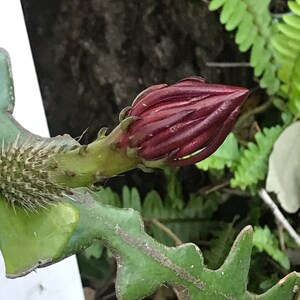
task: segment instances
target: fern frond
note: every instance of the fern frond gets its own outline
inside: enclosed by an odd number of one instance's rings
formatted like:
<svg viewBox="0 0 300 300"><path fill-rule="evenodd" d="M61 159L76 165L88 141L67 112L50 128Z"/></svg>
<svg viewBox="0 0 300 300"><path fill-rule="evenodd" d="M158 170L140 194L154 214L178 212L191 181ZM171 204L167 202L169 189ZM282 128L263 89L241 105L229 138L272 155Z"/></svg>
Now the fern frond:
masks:
<svg viewBox="0 0 300 300"><path fill-rule="evenodd" d="M213 238L210 245L210 249L203 252L206 263L208 267L215 270L219 268L229 252L233 240L234 240L236 233L233 223L223 223L221 228L213 231L212 233L214 237Z"/></svg>
<svg viewBox="0 0 300 300"><path fill-rule="evenodd" d="M241 154L239 149L238 142L233 133L230 133L227 137L223 143L216 152L206 159L196 164L196 166L200 169L207 171L209 169L223 170L225 167L234 168L237 163L238 165L239 158Z"/></svg>
<svg viewBox="0 0 300 300"><path fill-rule="evenodd" d="M269 94L273 94L277 92L279 88L279 81L276 75L277 71L277 68L275 60L275 52L271 42L273 31L272 19L268 8L271 0L262 0L258 1L254 0L212 0L208 8L213 11L222 7L222 10L220 16L220 22L225 25L226 30L230 31L236 29L235 41L239 46L241 52L251 51L250 64L254 69L255 76L260 77L260 83L261 87L266 88Z"/></svg>
<svg viewBox="0 0 300 300"><path fill-rule="evenodd" d="M289 100L289 104L291 112L296 115L300 115L300 0L295 1L289 1L288 6L293 14L288 14L282 17L282 21L277 26L279 32L275 36L272 42L276 51L276 57L280 65L278 73L279 78L282 82L281 86L281 90Z"/></svg>
<svg viewBox="0 0 300 300"><path fill-rule="evenodd" d="M244 190L248 187L252 189L256 186L259 181L264 180L268 169L267 162L275 141L276 141L283 129L281 126L277 125L277 126L269 128L264 128L263 132L258 132L255 136L256 143L249 143L247 148L244 151L240 159L240 163L237 167L234 173L234 177L231 181L231 187L239 187Z"/></svg>
<svg viewBox="0 0 300 300"><path fill-rule="evenodd" d="M270 230L268 226L263 227L265 228L259 227L255 227L254 230L253 241L253 245L257 248L259 252L265 252L269 255L282 266L285 270L289 270L290 268L290 262L288 257L287 254L280 249L279 242L277 238Z"/></svg>
<svg viewBox="0 0 300 300"><path fill-rule="evenodd" d="M139 211L140 213L142 209L141 206L141 201L139 193L137 189L136 188L132 188L131 190L126 186L124 186L122 192L123 204L123 208L134 208L132 209Z"/></svg>
<svg viewBox="0 0 300 300"><path fill-rule="evenodd" d="M155 191L152 191L147 194L142 206L142 215L146 220L154 218L166 225L171 231L183 241L198 241L200 238L205 239L212 228L215 228L217 222L211 222L211 216L218 208L222 201L220 194L216 193L210 194L209 198L205 198L199 195L191 194L188 203L181 210L174 207L170 207L166 201L163 201L159 194ZM155 224L151 224L150 231L154 238L167 245L173 245L174 241L159 228ZM191 228L195 228L192 231Z"/></svg>
<svg viewBox="0 0 300 300"><path fill-rule="evenodd" d="M135 188L130 189L126 185L123 189L121 197L117 194L107 187L102 189L94 195L100 202L111 205L118 204L118 207L134 208L139 210L143 217L147 226L147 231L153 235L155 239L167 245L174 245L174 241L164 232L154 224L150 220L155 219L163 223L183 241L198 241L200 238L205 239L211 230L216 228L216 222L212 222L211 219L212 214L216 211L222 202L222 198L219 193L212 193L207 197L203 197L197 194L191 194L188 203L181 209L170 206L164 198L164 202L160 196L155 190L148 193L142 202L138 190ZM194 231L190 229L194 227Z"/></svg>

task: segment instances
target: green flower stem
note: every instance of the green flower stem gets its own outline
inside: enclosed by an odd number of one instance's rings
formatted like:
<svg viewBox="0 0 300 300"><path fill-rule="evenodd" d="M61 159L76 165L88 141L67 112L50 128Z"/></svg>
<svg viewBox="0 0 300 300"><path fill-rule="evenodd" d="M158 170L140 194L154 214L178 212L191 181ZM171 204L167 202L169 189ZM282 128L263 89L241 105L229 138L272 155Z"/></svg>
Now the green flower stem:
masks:
<svg viewBox="0 0 300 300"><path fill-rule="evenodd" d="M135 168L140 164L140 159L133 155L128 156L125 149L121 149L117 148L116 143L120 134L122 134L122 130L119 125L116 129L107 136L100 136L97 140L86 146L77 147L76 149L67 151L58 152L55 156L55 162L56 166L50 175L51 180L69 187L73 187L88 186L107 178Z"/></svg>

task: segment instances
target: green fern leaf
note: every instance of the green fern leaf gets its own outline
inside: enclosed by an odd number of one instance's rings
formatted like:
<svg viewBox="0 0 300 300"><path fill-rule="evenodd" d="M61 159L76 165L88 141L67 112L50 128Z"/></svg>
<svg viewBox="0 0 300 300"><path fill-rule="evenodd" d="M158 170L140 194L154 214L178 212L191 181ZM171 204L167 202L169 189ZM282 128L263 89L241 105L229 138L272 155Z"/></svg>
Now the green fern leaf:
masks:
<svg viewBox="0 0 300 300"><path fill-rule="evenodd" d="M232 0L230 1L225 1L220 17L220 22L223 24L225 24L230 20L231 16L233 13L238 2L238 0Z"/></svg>
<svg viewBox="0 0 300 300"><path fill-rule="evenodd" d="M231 245L234 239L236 233L232 223L224 223L222 224L222 228L213 232L214 237L212 241L211 242L211 249L204 251L204 257L208 267L215 270L215 269L219 268L227 255L229 253Z"/></svg>
<svg viewBox="0 0 300 300"><path fill-rule="evenodd" d="M294 2L291 1L287 4L289 4L289 7L293 13L294 12L296 15L300 16L300 1L296 0L298 1Z"/></svg>
<svg viewBox="0 0 300 300"><path fill-rule="evenodd" d="M245 52L249 50L251 53L250 64L254 69L254 76L261 77L260 82L261 87L266 88L268 93L271 95L276 93L281 85L276 75L277 71L277 66L274 47L271 42L274 29L270 12L268 8L271 0L263 0L259 1L247 0L212 0L209 6L209 10L215 10L221 7L220 22L225 25L226 30L231 31L229 30L237 29L235 40L238 45L241 52ZM288 29L290 34L295 35L294 30ZM296 20L293 19L288 22L293 22Z"/></svg>
<svg viewBox="0 0 300 300"><path fill-rule="evenodd" d="M138 209L147 224L147 231L157 240L167 245L174 246L174 240L151 221L155 219L164 224L184 242L193 240L196 241L207 238L207 234L216 228L216 222L211 222L210 219L212 215L218 208L222 201L222 196L218 193L212 193L205 198L196 194L191 194L188 203L180 209L171 205L166 201L167 199L162 200L161 196L155 191L150 191L142 202L137 189L124 186L122 193L122 197L120 197L109 188L104 188L102 189L94 195L97 201L103 204L108 204L114 206L118 203L118 207L127 208L133 208ZM190 228L195 228L195 230L190 231Z"/></svg>
<svg viewBox="0 0 300 300"><path fill-rule="evenodd" d="M240 44L247 39L248 34L251 32L251 27L249 24L253 23L253 19L252 15L248 14L243 14L243 17L240 24L239 24L235 38L235 42L239 45Z"/></svg>
<svg viewBox="0 0 300 300"><path fill-rule="evenodd" d="M108 187L103 189L102 189L97 193L94 194L98 196L98 198L95 197L95 200L100 201L102 204L107 205L111 205L115 207L121 207L122 205L119 195L111 190L112 189Z"/></svg>
<svg viewBox="0 0 300 300"><path fill-rule="evenodd" d="M283 34L292 39L298 41L300 41L299 31L291 26L287 24L278 24L278 28Z"/></svg>
<svg viewBox="0 0 300 300"><path fill-rule="evenodd" d="M228 21L225 25L225 27L227 31L231 31L238 27L238 26L241 22L243 17L244 7L244 3L240 1L241 2L238 2L235 9L232 13Z"/></svg>
<svg viewBox="0 0 300 300"><path fill-rule="evenodd" d="M209 10L211 10L211 11L219 9L224 3L227 0L214 0L210 2L209 6Z"/></svg>
<svg viewBox="0 0 300 300"><path fill-rule="evenodd" d="M123 189L123 207L126 208L132 208L140 212L141 212L141 201L138 190L136 188L132 188L131 191L126 185Z"/></svg>
<svg viewBox="0 0 300 300"><path fill-rule="evenodd" d="M280 56L280 57L279 61L284 62L289 62L289 59L294 59L297 55L298 43L281 34L277 34L273 39L272 42L278 53L275 55Z"/></svg>
<svg viewBox="0 0 300 300"><path fill-rule="evenodd" d="M273 94L277 92L280 86L280 84L278 80L274 81L274 73L276 73L276 67L273 65L268 65L260 81L260 83L261 87L266 88L267 88L270 94Z"/></svg>
<svg viewBox="0 0 300 300"><path fill-rule="evenodd" d="M282 16L284 17L282 18L285 23L297 29L300 29L300 17L296 15L284 15L286 16Z"/></svg>
<svg viewBox="0 0 300 300"><path fill-rule="evenodd" d="M223 170L225 167L234 168L234 166L238 164L238 162L240 155L240 150L238 146L238 143L233 133L230 133L224 142L219 148L216 152L206 159L196 164L196 166L200 169L207 171L209 169Z"/></svg>
<svg viewBox="0 0 300 300"><path fill-rule="evenodd" d="M276 51L276 57L280 65L278 72L278 76L281 81L281 90L288 99L291 112L296 115L300 115L300 84L299 86L300 78L300 0L296 1L289 1L288 5L294 15L287 15L282 18L282 22L277 25L279 31L272 41L274 47Z"/></svg>
<svg viewBox="0 0 300 300"><path fill-rule="evenodd" d="M145 219L150 221L150 225L148 230L154 238L163 243L171 246L175 244L173 239L154 224L152 224L151 220L155 219L167 226L170 230L184 242L193 240L194 241L207 238L207 234L216 227L215 222L211 222L210 219L212 215L218 208L222 201L222 197L217 193L213 193L207 198L197 195L191 194L187 205L181 209L178 209L173 207L169 207L168 204L163 202L159 194L155 191L151 191L146 196L143 202L142 210L142 214ZM194 231L190 229L194 227Z"/></svg>
<svg viewBox="0 0 300 300"><path fill-rule="evenodd" d="M255 136L256 143L249 143L247 148L244 151L240 159L240 163L237 167L234 173L234 177L231 181L231 187L239 187L244 190L249 186L252 190L256 186L259 181L264 180L267 172L267 163L269 155L271 152L274 143L279 136L283 129L281 126L277 125L277 126L270 128L266 128L261 132L257 133Z"/></svg>
<svg viewBox="0 0 300 300"><path fill-rule="evenodd" d="M254 230L253 240L253 244L260 252L264 251L265 252L269 255L283 267L284 269L289 270L290 268L290 262L288 257L287 254L282 251L279 247L279 242L275 235L270 231L269 227L265 226L264 228L260 227L255 227Z"/></svg>
<svg viewBox="0 0 300 300"><path fill-rule="evenodd" d="M161 198L159 194L155 191L150 191L146 196L143 203L142 212L143 216L149 218L159 218L159 219L165 216L165 209Z"/></svg>
<svg viewBox="0 0 300 300"><path fill-rule="evenodd" d="M242 40L244 41L240 43L239 48L241 52L245 52L249 50L249 49L253 44L255 40L257 37L258 33L256 28L251 28L251 29L246 39Z"/></svg>
<svg viewBox="0 0 300 300"><path fill-rule="evenodd" d="M252 67L256 67L254 70L255 77L256 76L260 76L263 72L264 69L270 58L270 54L264 57L259 54L263 51L264 45L264 39L260 36L258 36L256 42L253 46L251 53L250 60L250 64Z"/></svg>

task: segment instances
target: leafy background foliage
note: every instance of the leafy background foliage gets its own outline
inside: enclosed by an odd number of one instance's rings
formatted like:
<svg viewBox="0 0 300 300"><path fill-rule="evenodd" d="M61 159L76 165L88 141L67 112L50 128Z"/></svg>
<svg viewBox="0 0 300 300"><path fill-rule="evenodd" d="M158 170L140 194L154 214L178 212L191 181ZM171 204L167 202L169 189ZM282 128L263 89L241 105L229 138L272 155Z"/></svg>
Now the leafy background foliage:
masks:
<svg viewBox="0 0 300 300"><path fill-rule="evenodd" d="M287 2L289 10L279 16L273 16L270 10L271 1L233 0L211 0L209 6L210 11L218 10L220 21L228 31L234 32L233 37L241 52L249 52L249 62L261 88L265 89L268 94L260 95L263 102L261 106L242 111L244 123L250 119L255 129L247 127L247 134L239 128L241 121L227 138L223 144L212 156L196 165L199 170L205 172L207 186L196 191L186 193L179 179L181 172L164 172L168 186L163 194L152 190L142 198L136 189L124 187L121 197L109 188L104 188L101 193L102 202L123 207L133 207L141 213L145 221L147 231L158 240L168 245L174 245L179 242L193 240L202 248L206 265L212 269L218 269L229 252L232 242L244 224L250 223L254 225L252 261L249 276L249 289L255 292L265 292L283 276L296 267L288 249L297 249L285 233L278 233L278 227L269 213L263 206L255 194L264 184L268 171L268 161L274 144L283 131L293 122L292 116L299 115L299 54L300 4L299 0ZM241 215L239 210L235 210L232 205L244 205L248 203L249 211ZM232 209L231 217L222 217L222 210ZM163 227L157 225L161 223L175 234L175 239L166 232ZM81 265L88 254L90 250L80 256ZM248 102L255 101L255 97L251 96ZM294 218L289 221L296 225ZM269 101L272 106L264 104ZM240 197L236 200L236 192ZM97 244L98 251L102 248Z"/></svg>
<svg viewBox="0 0 300 300"><path fill-rule="evenodd" d="M198 168L199 168L206 171L209 169L221 170L225 168L226 167L233 169L239 164L239 162L241 155L241 150L238 144L238 142L233 133L230 133L224 142L218 150L209 157L203 161L200 162L196 164Z"/></svg>
<svg viewBox="0 0 300 300"><path fill-rule="evenodd" d="M264 251L274 259L274 261L278 262L285 270L289 270L290 268L290 264L289 259L286 253L279 249L279 245L278 240L275 235L271 232L269 228L265 226L264 228L259 227L255 227L253 239L253 243L256 248L261 252Z"/></svg>
<svg viewBox="0 0 300 300"><path fill-rule="evenodd" d="M281 81L281 90L284 95L289 101L289 107L292 113L299 116L300 108L300 37L300 0L295 1L288 1L288 5L290 9L290 13L285 14L282 18L282 20L277 26L278 32L272 40L274 47L276 50L276 57L280 68L278 74L278 76Z"/></svg>
<svg viewBox="0 0 300 300"><path fill-rule="evenodd" d="M289 1L289 9L278 17L272 14L269 6L272 1L236 0L212 0L208 7L213 11L218 10L220 20L236 42L241 52L248 52L250 65L259 84L268 93L258 92L259 104L255 103L257 97L255 93L249 98L250 106L242 111L243 126L239 123L218 151L209 158L196 166L203 179L196 184L191 177L185 178L183 170L165 170L164 175L166 186L165 190L152 190L145 193L139 191L134 187L125 187L119 192L105 186L92 196L100 213L109 212L108 216L121 214L119 210L113 208L132 208L140 213L145 224L146 232L159 242L168 246L172 246L191 241L200 246L203 253L205 268L196 253L188 253L186 257L188 263L199 260L199 270L207 274L203 277L209 284L218 278L222 284L209 288L207 296L213 299L224 299L220 294L233 295L241 299L252 299L249 293L245 293L249 264L250 268L248 290L258 293L268 292L258 299L290 299L297 277L293 272L284 282L282 289L277 286L272 290L268 290L291 271L297 269L298 265L290 254L290 250L297 251L296 247L285 233L281 233L271 214L265 209L255 192L263 185L268 172L268 159L275 142L282 132L299 114L299 34L299 1ZM79 254L79 259L83 280L98 291L97 297L101 299L101 289L103 293L112 288L117 267L113 257L117 247L112 241L121 241L106 225L112 223L112 219L101 218L106 222L103 226L111 235L104 238L107 249L101 241L97 240L88 248ZM127 260L128 269L124 271L133 288L122 286L117 292L120 299L138 299L155 290L165 277L172 278L173 274L148 261L143 251L135 251L121 243L121 253ZM125 225L128 234L136 230L138 215L130 210L122 210L129 220ZM151 270L160 270L164 276L157 278L148 278L146 274L136 268L135 261L140 265L147 261L147 273ZM167 254L148 236L143 233L139 237L145 241L152 243L152 247L173 258L178 255L168 248ZM140 284L132 274L137 274L147 279L147 284L151 283L151 290L148 285L139 291L134 291L134 282ZM254 224L252 259L250 263L250 254L252 234L249 228L238 234L246 224ZM243 258L243 268L234 266L234 258L239 256ZM296 216L288 216L289 220L295 227L299 227ZM93 222L92 227L87 229L100 232L97 222ZM96 211L83 211L86 215L86 219ZM207 268L216 270L223 265L219 272L211 273ZM187 187L183 184L183 180L193 182ZM76 231L77 241L82 237L80 231ZM230 253L230 248L238 235L237 241ZM221 275L224 270L227 272L225 281ZM67 251L73 251L72 240ZM7 132L2 129L1 136L6 137ZM97 237L92 236L85 246ZM19 130L14 127L14 134ZM194 295L198 295L196 290L193 290ZM214 274L210 278L207 273ZM244 277L240 278L241 270Z"/></svg>
<svg viewBox="0 0 300 300"><path fill-rule="evenodd" d="M234 172L234 177L231 181L232 187L239 187L244 190L248 187L255 189L262 180L264 180L267 173L268 167L268 158L271 152L274 143L279 136L282 131L282 127L278 125L271 128L264 128L262 132L255 133L255 142L250 142L244 150L240 158L239 164Z"/></svg>
<svg viewBox="0 0 300 300"><path fill-rule="evenodd" d="M239 1L231 0L212 0L209 5L211 11L221 8L220 18L220 22L225 25L226 30L230 31L236 29L235 41L238 45L241 52L244 52L250 50L250 63L254 70L255 76L260 77L260 84L262 88L266 88L269 94L273 94L276 93L279 87L279 81L276 73L277 69L274 58L275 52L271 45L272 34L273 32L272 19L269 7L271 0L254 1L250 0L243 0Z"/></svg>

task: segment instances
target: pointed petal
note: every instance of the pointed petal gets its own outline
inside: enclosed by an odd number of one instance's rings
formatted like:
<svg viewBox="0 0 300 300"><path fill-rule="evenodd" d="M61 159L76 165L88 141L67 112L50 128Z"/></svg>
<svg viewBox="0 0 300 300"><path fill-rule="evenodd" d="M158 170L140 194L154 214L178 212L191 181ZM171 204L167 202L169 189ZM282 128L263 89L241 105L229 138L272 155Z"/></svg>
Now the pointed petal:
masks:
<svg viewBox="0 0 300 300"><path fill-rule="evenodd" d="M212 143L208 145L205 149L198 153L190 157L182 159L175 160L171 162L170 163L171 166L175 167L194 164L206 158L215 152L223 142L232 128L239 112L239 108L235 109L237 110L234 110L224 124L224 125L212 142Z"/></svg>
<svg viewBox="0 0 300 300"><path fill-rule="evenodd" d="M134 100L132 104L132 106L137 104L140 100L150 93L154 91L159 90L165 87L167 87L167 84L157 84L159 85L154 85L144 90L139 94L138 95Z"/></svg>
<svg viewBox="0 0 300 300"><path fill-rule="evenodd" d="M146 140L152 137L159 132L171 127L173 125L177 123L182 122L186 119L189 118L187 117L195 111L193 110L185 110L169 117L155 122L147 123L147 120L142 120L136 124L134 132L136 132L134 134L130 136L130 140L134 141L133 142L133 146L138 146ZM140 122L144 122L140 124L139 125Z"/></svg>

